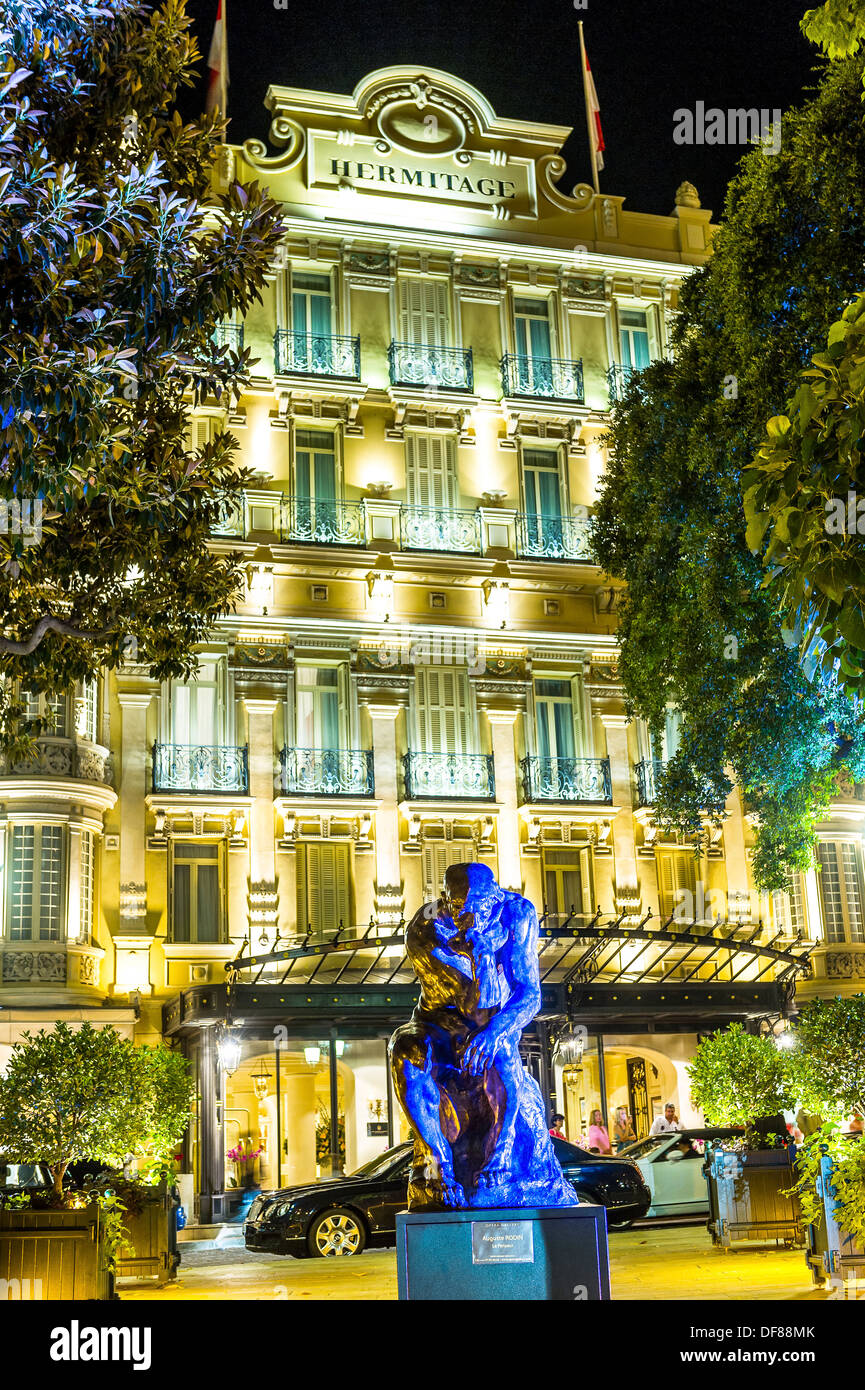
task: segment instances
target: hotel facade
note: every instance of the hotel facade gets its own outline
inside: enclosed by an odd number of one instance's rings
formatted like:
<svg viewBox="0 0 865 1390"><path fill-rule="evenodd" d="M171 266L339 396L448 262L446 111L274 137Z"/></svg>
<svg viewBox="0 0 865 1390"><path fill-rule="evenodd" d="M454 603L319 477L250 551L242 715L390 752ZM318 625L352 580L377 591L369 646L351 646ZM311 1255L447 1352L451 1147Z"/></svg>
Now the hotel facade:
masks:
<svg viewBox="0 0 865 1390"><path fill-rule="evenodd" d="M239 506L226 508L212 545L243 556L247 584L238 609L213 631L194 682L158 684L133 659L92 686L31 701L55 720L35 762L0 768L3 903L0 1066L21 1033L64 1019L112 1024L142 1043L168 1038L192 1061L197 1095L184 1157L186 1196L203 1222L229 1215L246 1173L270 1187L358 1166L406 1134L390 1090L384 1046L417 994L402 945L405 920L437 893L448 863L479 860L538 905L543 1012L525 1037L525 1059L577 1139L594 1107L629 1106L642 1135L668 1099L694 1121L685 1069L700 1033L734 1019L771 1029L808 994L853 992L865 978L862 854L865 802L851 785L821 828L817 872L791 878L789 893L757 896L748 871L752 828L735 791L722 832L707 827L699 849L658 832L651 813L659 764L676 749L675 710L658 745L626 714L617 665L617 589L592 562L589 521L604 467L608 414L631 371L667 354L681 283L710 253L713 225L691 185L681 185L670 216L642 215L584 185L562 191L564 128L501 118L469 83L435 70L397 67L373 72L348 96L270 87L271 152L258 140L223 148L214 182L259 179L283 205L286 235L261 306L220 330L223 341L257 358L248 386L233 409L204 406L190 418L193 445L227 427L255 478Z"/></svg>

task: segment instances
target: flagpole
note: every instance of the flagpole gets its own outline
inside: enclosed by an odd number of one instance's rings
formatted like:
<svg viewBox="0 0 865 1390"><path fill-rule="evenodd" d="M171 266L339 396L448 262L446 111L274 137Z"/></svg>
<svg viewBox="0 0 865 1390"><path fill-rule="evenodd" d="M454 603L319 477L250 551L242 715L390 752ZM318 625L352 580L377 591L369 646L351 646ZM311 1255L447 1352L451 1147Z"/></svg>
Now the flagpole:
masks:
<svg viewBox="0 0 865 1390"><path fill-rule="evenodd" d="M222 0L222 49L220 71L220 97L221 113L227 127L228 115L228 97L227 93L228 85L228 42L227 19L227 0Z"/></svg>
<svg viewBox="0 0 865 1390"><path fill-rule="evenodd" d="M596 138L589 98L587 62L583 31L583 21L578 21L580 45L582 75L590 157L592 168L592 176L595 193L600 194L596 149Z"/></svg>

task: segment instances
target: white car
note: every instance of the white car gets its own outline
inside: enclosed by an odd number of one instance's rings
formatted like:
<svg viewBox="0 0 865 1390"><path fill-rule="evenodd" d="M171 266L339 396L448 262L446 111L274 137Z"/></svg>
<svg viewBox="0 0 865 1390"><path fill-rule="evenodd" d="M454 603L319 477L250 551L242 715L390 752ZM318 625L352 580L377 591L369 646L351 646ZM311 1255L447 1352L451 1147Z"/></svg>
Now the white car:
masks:
<svg viewBox="0 0 865 1390"><path fill-rule="evenodd" d="M618 1152L617 1156L635 1162L652 1194L652 1202L646 1214L647 1218L665 1216L709 1216L709 1202L707 1180L703 1173L703 1150L705 1138L714 1136L718 1131L700 1130L696 1131L670 1132L641 1140ZM691 1147L689 1152L680 1158L678 1144L683 1139L689 1139Z"/></svg>

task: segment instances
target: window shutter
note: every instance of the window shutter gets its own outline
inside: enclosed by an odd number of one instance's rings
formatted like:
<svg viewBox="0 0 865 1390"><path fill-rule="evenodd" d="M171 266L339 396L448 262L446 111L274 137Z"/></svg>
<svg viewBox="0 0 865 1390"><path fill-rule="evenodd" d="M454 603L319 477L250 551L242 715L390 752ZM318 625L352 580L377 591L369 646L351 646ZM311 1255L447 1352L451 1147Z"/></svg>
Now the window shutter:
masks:
<svg viewBox="0 0 865 1390"><path fill-rule="evenodd" d="M466 675L461 668L451 668L440 666L418 668L416 675L416 692L418 703L418 722L424 753L459 754L469 751L471 744L468 727L468 695Z"/></svg>
<svg viewBox="0 0 865 1390"><path fill-rule="evenodd" d="M448 284L440 280L407 277L400 280L399 295L400 332L402 341L429 346L447 347L449 341Z"/></svg>
<svg viewBox="0 0 865 1390"><path fill-rule="evenodd" d="M657 863L660 909L665 918L675 913L686 919L692 918L695 906L696 878L696 867L691 850L658 850ZM683 892L690 896L683 899Z"/></svg>
<svg viewBox="0 0 865 1390"><path fill-rule="evenodd" d="M314 933L335 932L340 922L346 927L351 923L349 846L324 843L313 843L305 846L306 870L306 895L309 913L308 919L312 926Z"/></svg>
<svg viewBox="0 0 865 1390"><path fill-rule="evenodd" d="M456 473L456 452L454 439L448 435L408 434L407 439L407 491L409 505L414 506L439 509L458 507L458 485Z"/></svg>
<svg viewBox="0 0 865 1390"><path fill-rule="evenodd" d="M423 888L425 901L436 900L441 894L445 871L451 864L477 862L477 852L473 843L465 841L456 842L425 843L422 852Z"/></svg>

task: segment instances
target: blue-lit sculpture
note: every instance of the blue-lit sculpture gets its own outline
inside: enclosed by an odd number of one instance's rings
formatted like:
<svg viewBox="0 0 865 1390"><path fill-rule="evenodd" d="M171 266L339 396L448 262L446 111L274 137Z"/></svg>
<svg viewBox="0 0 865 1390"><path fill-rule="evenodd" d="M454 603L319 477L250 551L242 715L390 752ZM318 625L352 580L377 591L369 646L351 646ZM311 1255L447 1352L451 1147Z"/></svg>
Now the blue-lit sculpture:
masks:
<svg viewBox="0 0 865 1390"><path fill-rule="evenodd" d="M447 868L442 899L417 911L406 932L406 949L420 984L420 998L410 1022L395 1031L389 1046L395 1088L415 1136L414 1166L409 1187L409 1209L577 1206L576 1194L562 1173L549 1136L540 1089L523 1067L518 1048L521 1033L540 1008L537 914L531 903L518 893L501 889L488 866L472 863Z"/></svg>

